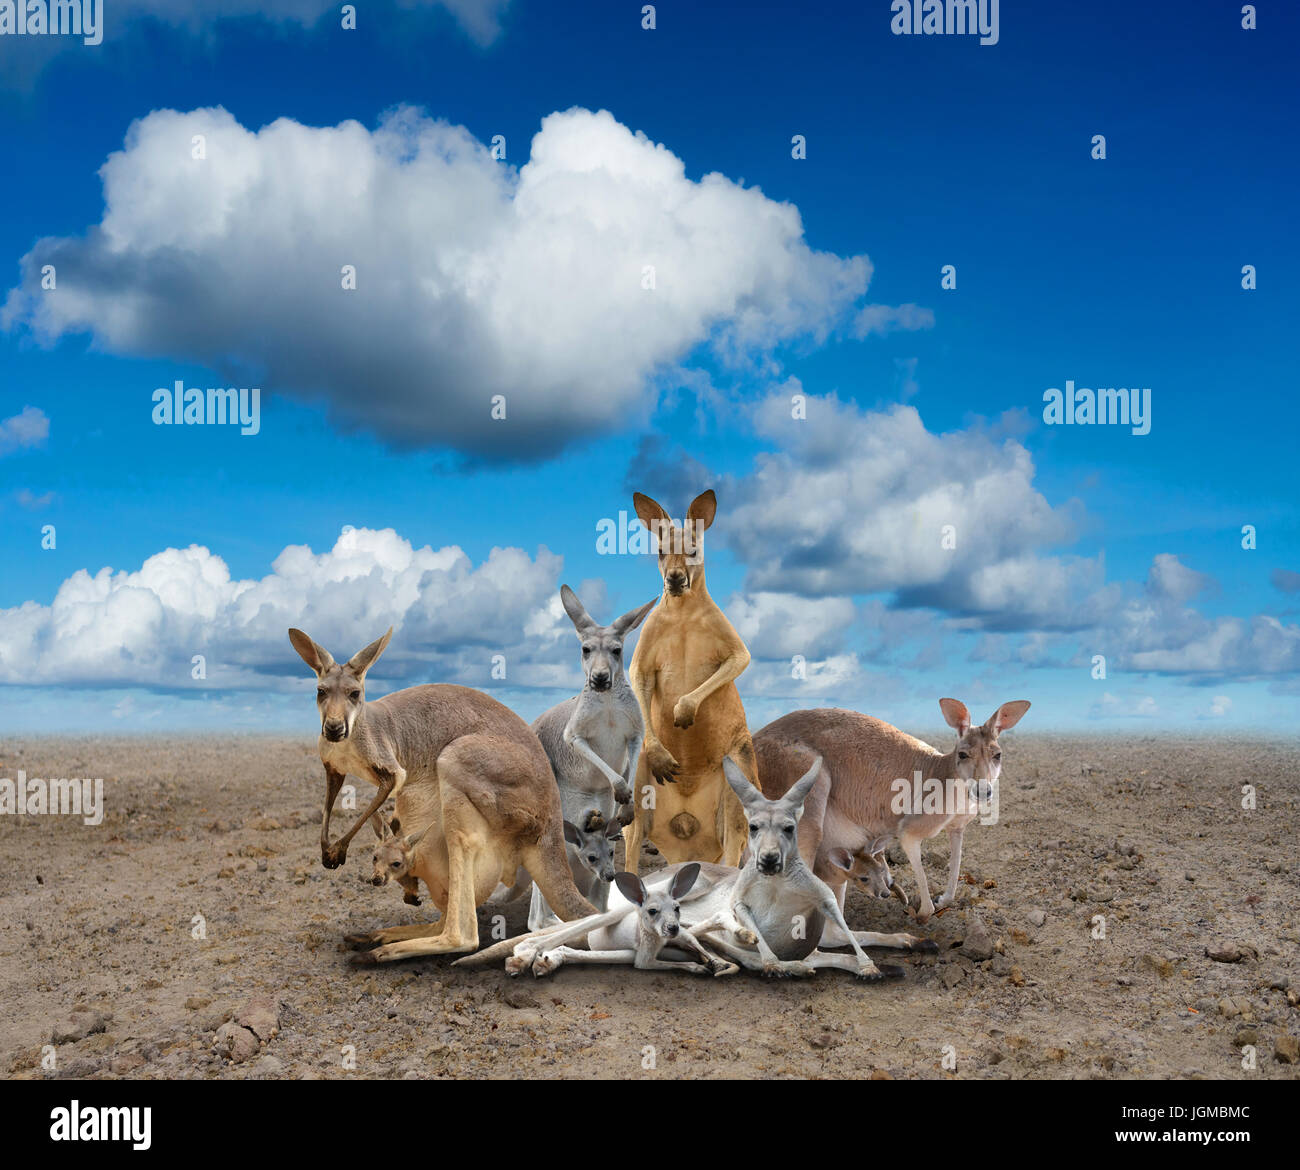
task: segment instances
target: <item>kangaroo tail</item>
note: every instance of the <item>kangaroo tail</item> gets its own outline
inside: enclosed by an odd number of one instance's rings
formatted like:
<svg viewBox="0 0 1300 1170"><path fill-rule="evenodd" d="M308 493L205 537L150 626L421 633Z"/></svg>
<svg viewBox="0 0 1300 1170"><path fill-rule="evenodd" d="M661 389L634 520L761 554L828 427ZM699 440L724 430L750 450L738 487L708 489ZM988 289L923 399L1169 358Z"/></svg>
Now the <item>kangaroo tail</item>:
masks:
<svg viewBox="0 0 1300 1170"><path fill-rule="evenodd" d="M543 829L535 845L524 851L521 859L548 904L560 918L567 922L597 914L597 910L584 898L575 885L558 823L553 823Z"/></svg>

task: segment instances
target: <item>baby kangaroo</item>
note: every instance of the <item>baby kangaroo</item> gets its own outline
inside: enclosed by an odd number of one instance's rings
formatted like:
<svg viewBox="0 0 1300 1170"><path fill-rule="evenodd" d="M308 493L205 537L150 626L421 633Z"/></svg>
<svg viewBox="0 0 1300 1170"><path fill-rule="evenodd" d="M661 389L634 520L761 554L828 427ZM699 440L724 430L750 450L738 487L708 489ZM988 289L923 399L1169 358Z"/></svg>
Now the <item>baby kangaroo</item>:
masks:
<svg viewBox="0 0 1300 1170"><path fill-rule="evenodd" d="M373 855L371 883L379 886L395 880L404 890L404 903L418 907L422 901L419 895L419 879L411 875L413 852L429 828L400 837L400 823L394 818L381 842L376 847Z"/></svg>
<svg viewBox="0 0 1300 1170"><path fill-rule="evenodd" d="M614 880L620 898L637 912L627 914L617 922L591 930L588 936L589 951L558 945L545 950L532 961L532 969L535 976L547 975L565 963L630 964L640 970L679 971L700 974L725 975L739 970L736 965L710 954L682 925L680 901L695 883L700 871L699 863L689 863L676 872L667 888L648 889L638 876L625 872L616 874Z"/></svg>

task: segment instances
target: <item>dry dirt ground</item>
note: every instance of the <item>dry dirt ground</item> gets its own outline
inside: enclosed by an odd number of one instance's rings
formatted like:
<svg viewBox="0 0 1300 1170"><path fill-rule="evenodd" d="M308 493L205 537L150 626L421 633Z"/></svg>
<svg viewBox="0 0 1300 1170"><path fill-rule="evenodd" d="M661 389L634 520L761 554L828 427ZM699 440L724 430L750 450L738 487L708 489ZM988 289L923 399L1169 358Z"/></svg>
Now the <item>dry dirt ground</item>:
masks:
<svg viewBox="0 0 1300 1170"><path fill-rule="evenodd" d="M1146 737L1104 739L1009 733L999 823L968 830L959 903L922 929L940 945L938 955L904 956L905 981L865 985L838 971L806 981L769 982L748 974L716 980L612 968L566 968L547 980L451 969L446 958L353 969L343 934L427 919L430 907L405 907L397 888L366 885L373 836L358 836L346 867L328 872L319 865L317 841L322 780L313 742L281 739L27 739L0 744L0 777L105 777L106 820L95 829L67 816L0 817L0 980L9 1007L0 1018L0 1073L12 1077L555 1077L1296 1078L1300 978L1300 744ZM902 906L852 893L847 918L857 929L907 929ZM941 838L926 851L931 886L943 886L948 846ZM506 908L510 934L523 929L523 902ZM994 953L972 958L982 921ZM1255 810L1242 809L1243 785L1255 789ZM915 886L905 864L895 870L911 893ZM480 912L485 938L494 907Z"/></svg>

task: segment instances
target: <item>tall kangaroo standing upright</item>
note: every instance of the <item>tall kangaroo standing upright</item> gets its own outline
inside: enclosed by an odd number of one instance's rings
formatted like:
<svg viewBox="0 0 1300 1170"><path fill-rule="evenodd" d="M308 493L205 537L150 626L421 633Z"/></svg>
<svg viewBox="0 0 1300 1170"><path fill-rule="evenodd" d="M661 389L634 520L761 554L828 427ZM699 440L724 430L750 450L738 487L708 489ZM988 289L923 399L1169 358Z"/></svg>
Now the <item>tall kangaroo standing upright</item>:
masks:
<svg viewBox="0 0 1300 1170"><path fill-rule="evenodd" d="M710 489L691 502L685 526L678 527L656 501L634 492L636 514L658 541L658 566L664 582L663 597L646 621L629 668L629 679L640 703L645 724L645 741L637 772L634 821L625 830L627 871L637 874L641 841L647 836L669 863L692 861L738 866L748 836L746 814L724 777L723 758L730 756L750 783L759 788L754 751L735 681L751 660L745 644L706 590L702 538L716 516L716 496Z"/></svg>

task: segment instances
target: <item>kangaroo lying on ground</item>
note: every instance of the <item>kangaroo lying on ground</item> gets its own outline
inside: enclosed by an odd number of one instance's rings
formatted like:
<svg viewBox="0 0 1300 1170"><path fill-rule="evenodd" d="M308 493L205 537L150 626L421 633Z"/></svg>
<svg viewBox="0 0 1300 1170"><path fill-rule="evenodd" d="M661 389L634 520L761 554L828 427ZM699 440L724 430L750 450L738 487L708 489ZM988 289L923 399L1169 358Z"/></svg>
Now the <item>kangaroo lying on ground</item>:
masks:
<svg viewBox="0 0 1300 1170"><path fill-rule="evenodd" d="M369 703L364 698L364 676L388 644L392 630L342 665L301 630L289 630L290 641L318 677L317 704L321 721L319 751L326 773L326 797L321 839L322 862L328 869L344 864L349 841L392 794L401 826L424 835L412 851L409 875L424 882L441 916L433 925L396 927L351 938L356 945L382 944L357 961L380 962L422 954L474 950L478 945L477 905L488 899L505 875L524 865L558 913L567 920L591 914L594 908L576 891L565 853L558 792L545 752L526 724L513 711L481 692L455 685L424 685L401 690ZM329 843L329 823L334 801L348 773L365 779L379 788L375 799L337 843Z"/></svg>
<svg viewBox="0 0 1300 1170"><path fill-rule="evenodd" d="M604 829L612 839L622 835L622 826L632 821L632 778L638 762L644 733L640 706L624 675L623 642L655 605L657 599L627 613L608 626L599 626L589 615L574 592L565 584L561 589L561 600L581 643L585 684L581 693L554 706L534 721L532 728L550 759L565 818L569 860L576 886L599 912L606 908L614 870L611 851L608 865L594 865L585 859L592 855L590 835ZM534 887L528 921L531 930L556 920L540 891Z"/></svg>
<svg viewBox="0 0 1300 1170"><path fill-rule="evenodd" d="M821 763L819 759L783 798L769 801L751 785L732 760L724 759L727 780L746 811L750 855L743 870L709 863L701 866L701 888L679 899L681 924L696 940L742 966L770 976L807 976L822 968L845 969L867 980L902 974L901 967L877 967L861 948L866 945L934 952L935 943L907 934L850 934L833 891L801 861L796 828L803 804L818 779ZM506 970L514 975L531 966L539 974L536 961L548 951L629 919L629 907L617 906L601 915L513 938L456 961L456 965L479 965L509 956ZM827 925L838 924L853 950L853 955L827 953L818 949ZM684 866L674 865L650 875L643 885L650 893L670 889Z"/></svg>
<svg viewBox="0 0 1300 1170"><path fill-rule="evenodd" d="M637 514L658 543L658 565L665 584L661 602L646 622L628 671L640 704L645 724L645 743L636 778L636 816L625 832L625 866L637 874L642 840L648 837L668 863L695 860L737 867L746 839L744 812L723 777L722 759L729 754L755 789L759 784L752 743L735 680L749 663L749 653L736 631L706 591L702 537L716 515L716 497L710 489L691 502L685 526L677 527L659 503L640 493L633 494Z"/></svg>
<svg viewBox="0 0 1300 1170"><path fill-rule="evenodd" d="M720 976L738 971L737 966L708 952L681 923L680 900L685 897L700 873L699 863L688 863L676 869L666 889L660 884L651 892L638 876L625 872L615 875L616 890L610 894L616 910L624 902L628 912L614 924L590 929L587 934L588 950L574 949L553 938L531 964L535 976L549 974L565 963L600 964L630 964L641 970L673 971ZM512 959L506 965L515 974L523 968Z"/></svg>
<svg viewBox="0 0 1300 1170"><path fill-rule="evenodd" d="M875 718L843 709L798 710L776 720L753 736L765 790L774 796L788 790L816 756L824 759L830 782L825 799L810 805L800 827L800 848L814 860L814 871L833 888L842 908L848 875L844 856L880 852L896 836L917 878L920 901L915 917L920 924L954 901L959 876L963 832L979 812L975 797L990 793L1000 774L1001 758L998 735L1018 722L1030 705L1026 700L1003 703L984 725L972 728L967 707L953 698L939 701L946 721L958 732L958 744L946 754ZM921 842L947 829L950 843L948 885L937 903L932 902L921 859ZM916 773L922 779L943 782L943 794L937 811L929 811L924 799L919 810L911 796ZM906 782L911 811L899 811L897 780Z"/></svg>

